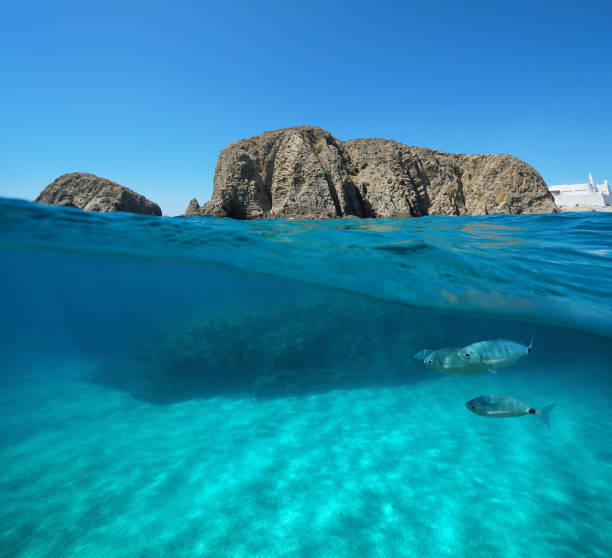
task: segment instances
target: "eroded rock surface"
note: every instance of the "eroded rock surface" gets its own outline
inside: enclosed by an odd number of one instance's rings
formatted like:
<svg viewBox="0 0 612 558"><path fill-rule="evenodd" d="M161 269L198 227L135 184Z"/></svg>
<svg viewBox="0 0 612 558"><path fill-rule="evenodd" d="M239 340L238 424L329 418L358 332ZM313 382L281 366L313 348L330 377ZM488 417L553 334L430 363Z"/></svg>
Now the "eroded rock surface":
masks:
<svg viewBox="0 0 612 558"><path fill-rule="evenodd" d="M158 205L130 189L104 178L98 177L92 174L82 173L70 173L60 176L44 189L35 201L43 204L74 207L89 211L104 212L117 212L117 211L161 216L162 212Z"/></svg>
<svg viewBox="0 0 612 558"><path fill-rule="evenodd" d="M432 214L455 215L477 215L493 213L543 213L556 211L554 201L539 173L524 161L508 155L475 155L453 154L425 148L407 146L394 141L377 138L359 139L342 142L326 131L316 127L303 126L278 130L235 142L221 151L216 167L212 199L201 206L193 199L184 215L214 215L245 219L269 216L310 218L359 217L408 217Z"/></svg>

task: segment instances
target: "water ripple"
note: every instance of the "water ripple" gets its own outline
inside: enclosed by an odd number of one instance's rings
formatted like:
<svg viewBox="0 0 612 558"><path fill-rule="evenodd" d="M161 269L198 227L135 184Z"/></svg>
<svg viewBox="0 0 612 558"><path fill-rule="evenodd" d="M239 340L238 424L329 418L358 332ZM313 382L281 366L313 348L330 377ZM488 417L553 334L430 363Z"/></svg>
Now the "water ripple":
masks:
<svg viewBox="0 0 612 558"><path fill-rule="evenodd" d="M179 260L221 265L238 271L294 279L420 308L488 314L577 327L612 336L612 215L603 213L555 214L512 216L452 217L432 216L416 219L391 219L283 220L237 221L209 217L193 218L159 218L120 213L100 214L0 198L0 248L54 251L167 260Z"/></svg>

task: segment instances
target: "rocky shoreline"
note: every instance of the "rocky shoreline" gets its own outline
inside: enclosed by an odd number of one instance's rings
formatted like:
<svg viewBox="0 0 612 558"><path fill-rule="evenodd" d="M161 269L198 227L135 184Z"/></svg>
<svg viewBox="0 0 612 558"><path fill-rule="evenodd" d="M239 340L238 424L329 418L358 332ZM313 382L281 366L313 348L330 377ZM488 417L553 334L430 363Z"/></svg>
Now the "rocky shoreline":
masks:
<svg viewBox="0 0 612 558"><path fill-rule="evenodd" d="M553 198L540 174L524 161L509 155L471 155L447 153L427 148L408 146L392 140L373 138L340 141L325 130L310 126L300 126L269 132L233 143L222 150L216 165L212 198L201 205L195 197L189 204L183 216L209 215L239 219L259 219L269 217L317 219L351 217L367 218L414 217L429 215L483 215L495 213L547 213L557 211ZM37 202L103 212L122 211L152 215L162 215L159 206L130 189L103 178L84 173L70 173L58 178L38 195Z"/></svg>
<svg viewBox="0 0 612 558"><path fill-rule="evenodd" d="M591 211L600 212L612 212L612 206L599 206L577 205L579 206L571 205L562 205L557 207L560 212L587 212Z"/></svg>

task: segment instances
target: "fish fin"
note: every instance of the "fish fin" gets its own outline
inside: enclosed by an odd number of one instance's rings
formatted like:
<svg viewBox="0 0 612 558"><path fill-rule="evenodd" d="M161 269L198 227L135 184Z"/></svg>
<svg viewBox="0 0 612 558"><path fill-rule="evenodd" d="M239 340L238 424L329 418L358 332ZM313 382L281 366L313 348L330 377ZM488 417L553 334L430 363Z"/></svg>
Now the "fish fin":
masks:
<svg viewBox="0 0 612 558"><path fill-rule="evenodd" d="M527 348L527 353L530 354L533 348L534 334L532 331L532 334L529 346Z"/></svg>
<svg viewBox="0 0 612 558"><path fill-rule="evenodd" d="M495 369L489 369L488 371L492 374L496 374L497 372L497 370Z"/></svg>
<svg viewBox="0 0 612 558"><path fill-rule="evenodd" d="M543 421L549 430L550 430L549 414L553 409L555 407L556 403L554 403L550 405L539 410L536 410L535 414Z"/></svg>

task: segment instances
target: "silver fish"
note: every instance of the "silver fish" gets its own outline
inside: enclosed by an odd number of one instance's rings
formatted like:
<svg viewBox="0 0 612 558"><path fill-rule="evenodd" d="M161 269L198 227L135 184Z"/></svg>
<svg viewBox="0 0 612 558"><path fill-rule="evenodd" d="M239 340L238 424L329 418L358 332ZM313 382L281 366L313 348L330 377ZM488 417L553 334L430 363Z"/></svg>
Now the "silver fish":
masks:
<svg viewBox="0 0 612 558"><path fill-rule="evenodd" d="M485 395L468 401L465 405L467 409L476 414L487 417L498 418L515 417L530 414L538 416L546 425L550 430L549 415L555 405L554 403L542 409L537 409L533 408L514 397L499 395Z"/></svg>
<svg viewBox="0 0 612 558"><path fill-rule="evenodd" d="M457 352L458 356L463 360L470 362L479 362L484 366L492 373L496 373L498 369L508 367L531 352L533 347L533 338L529 346L527 346L519 342L503 339L497 339L477 342L462 348Z"/></svg>
<svg viewBox="0 0 612 558"><path fill-rule="evenodd" d="M414 358L421 359L425 365L440 372L446 373L469 374L476 374L481 373L488 368L480 362L472 362L461 359L458 355L459 348L444 348L436 350L425 349L416 354Z"/></svg>
<svg viewBox="0 0 612 558"><path fill-rule="evenodd" d="M414 358L418 360L423 360L430 354L434 352L434 350L432 349L424 349L415 354Z"/></svg>

